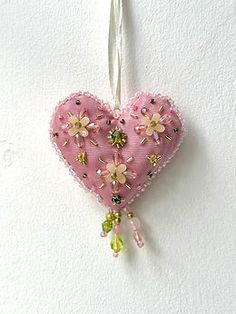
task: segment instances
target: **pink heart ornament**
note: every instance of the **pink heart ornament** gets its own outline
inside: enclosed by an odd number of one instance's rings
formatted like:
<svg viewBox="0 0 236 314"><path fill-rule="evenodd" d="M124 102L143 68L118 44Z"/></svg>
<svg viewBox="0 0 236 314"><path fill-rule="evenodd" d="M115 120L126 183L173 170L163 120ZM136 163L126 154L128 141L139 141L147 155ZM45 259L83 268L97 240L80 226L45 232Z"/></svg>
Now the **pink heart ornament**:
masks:
<svg viewBox="0 0 236 314"><path fill-rule="evenodd" d="M52 142L60 156L69 168L75 179L91 192L107 207L115 211L119 211L124 208L143 192L157 174L174 156L183 140L185 129L182 117L170 98L157 94L137 93L119 115L106 104L93 95L83 92L78 92L69 96L56 107L51 120L50 135Z"/></svg>

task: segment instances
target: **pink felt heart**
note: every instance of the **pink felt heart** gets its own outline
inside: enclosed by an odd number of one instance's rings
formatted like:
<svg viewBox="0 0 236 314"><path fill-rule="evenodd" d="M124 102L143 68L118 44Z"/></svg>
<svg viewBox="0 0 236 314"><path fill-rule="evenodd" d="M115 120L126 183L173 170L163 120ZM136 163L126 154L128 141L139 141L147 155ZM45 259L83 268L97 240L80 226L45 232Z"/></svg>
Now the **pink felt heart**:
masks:
<svg viewBox="0 0 236 314"><path fill-rule="evenodd" d="M71 95L59 104L56 108L52 118L50 133L52 141L58 152L70 169L75 178L85 187L96 195L103 204L117 212L135 199L150 183L157 173L167 164L177 151L182 141L185 132L182 117L170 98L155 94L138 93L130 101L127 107L118 115L108 106L94 96L88 93L79 92Z"/></svg>

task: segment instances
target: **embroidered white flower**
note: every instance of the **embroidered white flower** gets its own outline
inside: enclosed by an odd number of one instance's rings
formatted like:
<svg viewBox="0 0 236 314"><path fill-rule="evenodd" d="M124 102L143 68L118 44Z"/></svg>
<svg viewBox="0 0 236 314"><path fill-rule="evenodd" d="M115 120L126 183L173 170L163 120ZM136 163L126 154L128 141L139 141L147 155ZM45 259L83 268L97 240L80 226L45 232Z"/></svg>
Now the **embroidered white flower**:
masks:
<svg viewBox="0 0 236 314"><path fill-rule="evenodd" d="M107 176L106 175L106 179L108 182L112 182L115 181L121 184L124 184L126 181L126 177L125 173L127 168L125 164L120 164L116 166L114 163L108 163L106 166L107 171L109 172Z"/></svg>
<svg viewBox="0 0 236 314"><path fill-rule="evenodd" d="M71 116L68 121L72 126L72 127L68 129L68 134L72 137L78 134L83 137L87 137L89 133L86 127L87 127L90 121L88 117L86 117L86 116L80 119L75 116Z"/></svg>
<svg viewBox="0 0 236 314"><path fill-rule="evenodd" d="M160 133L164 132L165 128L165 126L160 123L160 114L158 113L156 113L151 116L153 117L149 117L145 116L141 118L141 125L145 126L146 128L146 130L145 131L148 136L152 136L154 132Z"/></svg>

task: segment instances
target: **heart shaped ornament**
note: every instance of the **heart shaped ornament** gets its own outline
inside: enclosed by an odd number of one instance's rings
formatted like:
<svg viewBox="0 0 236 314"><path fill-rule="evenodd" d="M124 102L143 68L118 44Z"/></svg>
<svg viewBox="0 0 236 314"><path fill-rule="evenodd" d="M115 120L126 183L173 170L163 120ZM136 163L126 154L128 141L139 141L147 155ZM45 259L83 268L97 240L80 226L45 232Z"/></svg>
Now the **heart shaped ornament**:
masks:
<svg viewBox="0 0 236 314"><path fill-rule="evenodd" d="M76 179L84 187L91 192L109 209L102 226L103 230L102 235L106 236L112 230L114 235L110 244L116 256L123 246L120 223L123 212L127 215L136 243L140 248L143 244L139 230L141 224L127 206L148 186L156 175L173 157L182 142L185 131L182 117L170 98L158 94L138 93L130 100L128 106L120 112L111 108L96 97L88 93L78 92L69 96L56 107L52 118L50 132L51 140L57 151Z"/></svg>

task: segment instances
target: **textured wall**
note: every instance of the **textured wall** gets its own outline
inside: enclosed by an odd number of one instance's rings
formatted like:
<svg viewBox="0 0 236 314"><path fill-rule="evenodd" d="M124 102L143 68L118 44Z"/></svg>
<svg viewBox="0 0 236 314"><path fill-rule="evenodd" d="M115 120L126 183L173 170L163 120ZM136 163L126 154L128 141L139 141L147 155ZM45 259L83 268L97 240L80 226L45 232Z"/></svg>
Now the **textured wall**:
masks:
<svg viewBox="0 0 236 314"><path fill-rule="evenodd" d="M179 106L188 124L189 132L181 149L171 163L140 199L131 206L142 220L145 247L141 250L137 249L131 240L126 239L128 250L117 259L112 257L107 239L99 238L100 224L106 211L93 197L83 191L60 162L48 140L48 125L52 111L57 102L72 92L80 90L88 90L107 101L111 101L107 67L107 33L109 10L109 0L69 1L62 0L38 1L0 0L0 176L0 314L53 313L214 313L236 313L236 307L234 294L235 270L235 161L235 100L234 83L236 72L235 8L232 0L125 1L125 48L123 68L123 103L138 90L161 92L170 95Z"/></svg>

